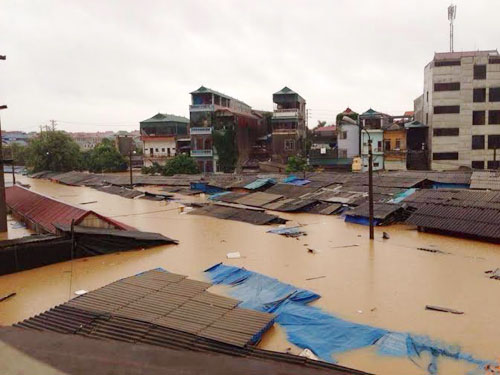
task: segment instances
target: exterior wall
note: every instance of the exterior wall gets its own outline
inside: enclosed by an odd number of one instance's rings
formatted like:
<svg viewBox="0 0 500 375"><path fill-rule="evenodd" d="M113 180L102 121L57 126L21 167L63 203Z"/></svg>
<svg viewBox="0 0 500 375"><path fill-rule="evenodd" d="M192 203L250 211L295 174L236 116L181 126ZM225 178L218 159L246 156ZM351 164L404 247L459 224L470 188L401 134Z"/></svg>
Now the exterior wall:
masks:
<svg viewBox="0 0 500 375"><path fill-rule="evenodd" d="M372 141L373 159L373 170L380 170L384 169L384 163L383 140L383 132L380 128L376 130L368 130L370 137ZM368 136L365 131L361 132L362 156L362 171L368 171L368 162L369 158L368 153Z"/></svg>
<svg viewBox="0 0 500 375"><path fill-rule="evenodd" d="M500 87L500 64L488 64L488 52L479 52L473 56L462 57L460 66L434 66L433 61L427 65L424 72L424 109L423 117L425 123L428 118L431 168L437 170L448 170L472 166L472 161L483 161L486 168L487 162L493 160L493 150L488 150L488 135L500 135L500 125L488 125L488 110L500 110L500 102L489 102L489 87ZM434 114L432 109L436 106L445 106L448 105L460 105L460 114ZM434 83L448 83L451 82L460 82L460 91L434 91ZM486 110L486 125L472 125L472 115L475 110ZM438 128L459 128L459 136L433 136L434 131ZM441 152L458 152L458 160L434 160L433 153ZM474 65L487 65L487 75L485 80L473 79ZM482 103L473 103L473 88L486 88L486 101ZM472 135L485 135L485 148L480 150L472 150Z"/></svg>
<svg viewBox="0 0 500 375"><path fill-rule="evenodd" d="M106 229L117 229L116 226L115 226L92 213L90 213L80 222L77 224L79 225L87 227Z"/></svg>
<svg viewBox="0 0 500 375"><path fill-rule="evenodd" d="M158 139L150 139L153 137L143 137L144 150L144 154L143 154L145 166L151 166L155 162L164 165L167 159L176 155L176 142L175 137L158 137ZM153 152L150 150L153 149Z"/></svg>
<svg viewBox="0 0 500 375"><path fill-rule="evenodd" d="M396 130L384 131L384 170L406 170L406 153L407 149L406 144L406 129ZM397 140L399 140L399 149L397 146ZM389 142L389 149L387 147Z"/></svg>
<svg viewBox="0 0 500 375"><path fill-rule="evenodd" d="M424 113L424 96L423 94L414 100L414 118L415 120L425 124Z"/></svg>
<svg viewBox="0 0 500 375"><path fill-rule="evenodd" d="M344 152L340 150L345 150L346 158L353 158L360 155L359 144L359 133L360 129L357 125L349 124L342 124L339 128L338 141L339 155L342 155ZM344 138L340 136L340 132L346 132L345 135L346 137Z"/></svg>

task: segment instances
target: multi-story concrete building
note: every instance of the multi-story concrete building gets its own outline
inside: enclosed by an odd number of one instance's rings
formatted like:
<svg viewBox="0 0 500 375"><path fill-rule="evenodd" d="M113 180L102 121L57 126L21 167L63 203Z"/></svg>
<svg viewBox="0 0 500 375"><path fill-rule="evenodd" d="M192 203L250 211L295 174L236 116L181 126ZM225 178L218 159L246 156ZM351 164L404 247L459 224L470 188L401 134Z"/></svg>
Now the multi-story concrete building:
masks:
<svg viewBox="0 0 500 375"><path fill-rule="evenodd" d="M166 160L174 156L178 153L178 149L177 140L187 137L188 131L189 119L181 116L159 113L151 118L140 122L141 139L143 143L143 162L145 166L150 166L154 163L165 164Z"/></svg>
<svg viewBox="0 0 500 375"><path fill-rule="evenodd" d="M272 120L272 160L282 163L286 163L289 156L294 156L304 152L304 142L306 134L306 101L298 94L286 86L283 89L273 94L274 110Z"/></svg>
<svg viewBox="0 0 500 375"><path fill-rule="evenodd" d="M191 92L192 102L190 106L190 122L191 156L195 158L202 172L216 172L220 171L229 172L249 159L252 148L260 133L258 129L259 124L264 124L259 116L255 114L250 106L239 100L211 89L202 86L195 91Z"/></svg>
<svg viewBox="0 0 500 375"><path fill-rule="evenodd" d="M84 132L68 133L79 146L82 151L87 151L92 149L104 139L106 138L112 140L114 140L115 135L113 131L107 131L103 132Z"/></svg>
<svg viewBox="0 0 500 375"><path fill-rule="evenodd" d="M460 167L470 167L480 169L493 167L494 149L500 147L500 56L497 50L482 51L436 53L433 60L424 69L424 94L415 100L416 119L429 126L429 144L432 169L441 170L456 169Z"/></svg>
<svg viewBox="0 0 500 375"><path fill-rule="evenodd" d="M357 114L349 108L346 108L346 110L339 114L337 122L338 132L338 154L339 158L352 159L360 155L360 129L357 120Z"/></svg>
<svg viewBox="0 0 500 375"><path fill-rule="evenodd" d="M359 116L360 125L364 130L360 132L361 142L362 171L368 171L369 158L368 149L368 141L370 138L372 142L373 162L373 170L379 170L384 169L384 150L383 146L384 134L384 129L393 121L389 115L373 110L371 108Z"/></svg>

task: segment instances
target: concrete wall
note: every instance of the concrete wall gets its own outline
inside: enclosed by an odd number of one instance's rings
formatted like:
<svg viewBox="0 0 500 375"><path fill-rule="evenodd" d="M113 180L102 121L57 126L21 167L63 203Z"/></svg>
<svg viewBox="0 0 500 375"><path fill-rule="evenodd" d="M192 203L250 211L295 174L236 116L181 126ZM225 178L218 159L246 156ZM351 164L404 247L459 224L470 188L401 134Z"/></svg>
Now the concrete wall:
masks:
<svg viewBox="0 0 500 375"><path fill-rule="evenodd" d="M341 150L346 150L346 158L352 158L360 155L359 144L359 133L360 129L357 125L349 124L342 124L339 128L339 132L346 132L346 138L341 140L340 135L337 136L338 140L339 155L343 154Z"/></svg>
<svg viewBox="0 0 500 375"><path fill-rule="evenodd" d="M424 70L424 85L423 122L429 125L429 142L431 153L442 152L459 152L458 160L431 160L431 168L437 170L445 170L456 169L460 167L471 167L472 161L484 161L487 167L487 161L493 161L493 150L488 150L487 136L493 134L500 134L500 125L488 125L488 110L500 110L500 102L489 102L489 87L500 87L500 64L488 64L488 54L479 52L476 56L461 57L461 66L445 66L437 67L431 62ZM460 105L460 114L434 114L432 109L436 106L445 106L448 105ZM434 83L448 83L451 82L460 82L460 91L434 91ZM487 64L487 80L476 80L472 78L475 64ZM474 110L486 110L486 125L472 125L472 115ZM432 131L437 128L459 128L459 136L434 136ZM486 103L473 103L473 88L486 88ZM485 148L481 150L472 150L472 135L485 135Z"/></svg>

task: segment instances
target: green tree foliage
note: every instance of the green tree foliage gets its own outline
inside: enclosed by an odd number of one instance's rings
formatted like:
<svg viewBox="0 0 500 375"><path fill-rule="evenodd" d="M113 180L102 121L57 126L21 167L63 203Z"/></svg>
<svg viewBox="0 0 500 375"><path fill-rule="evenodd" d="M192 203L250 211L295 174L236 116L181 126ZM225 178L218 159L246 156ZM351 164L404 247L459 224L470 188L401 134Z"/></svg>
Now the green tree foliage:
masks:
<svg viewBox="0 0 500 375"><path fill-rule="evenodd" d="M152 175L159 174L167 176L171 176L177 174L195 174L199 173L199 169L194 159L189 156L184 154L180 154L168 160L164 166L161 165L155 162L151 167L142 167L142 174L150 174Z"/></svg>
<svg viewBox="0 0 500 375"><path fill-rule="evenodd" d="M119 152L112 141L108 139L103 139L100 143L91 150L86 153L87 154L84 158L86 162L86 166L89 171L94 173L123 171L127 169L127 161Z"/></svg>
<svg viewBox="0 0 500 375"><path fill-rule="evenodd" d="M45 131L31 140L29 144L26 148L26 165L32 172L36 172L44 170L59 171L63 172L73 170L79 170L82 166L82 158L78 144L66 133L61 131Z"/></svg>
<svg viewBox="0 0 500 375"><path fill-rule="evenodd" d="M216 150L218 156L218 160L217 164L219 170L226 173L230 173L234 171L236 164L238 156L237 148L236 143L236 132L231 128L221 131L213 131L213 138L214 146Z"/></svg>
<svg viewBox="0 0 500 375"><path fill-rule="evenodd" d="M199 169L197 164L194 159L189 156L184 154L180 154L168 160L162 170L161 174L167 176L171 176L177 174L195 174L199 173Z"/></svg>
<svg viewBox="0 0 500 375"><path fill-rule="evenodd" d="M290 173L301 172L303 173L303 178L305 178L305 175L307 171L311 170L311 168L308 164L306 158L299 156L292 156L288 158L288 162L286 168L286 173Z"/></svg>
<svg viewBox="0 0 500 375"><path fill-rule="evenodd" d="M318 120L316 128L321 128L325 126L326 126L327 121L326 123L326 121L322 121Z"/></svg>

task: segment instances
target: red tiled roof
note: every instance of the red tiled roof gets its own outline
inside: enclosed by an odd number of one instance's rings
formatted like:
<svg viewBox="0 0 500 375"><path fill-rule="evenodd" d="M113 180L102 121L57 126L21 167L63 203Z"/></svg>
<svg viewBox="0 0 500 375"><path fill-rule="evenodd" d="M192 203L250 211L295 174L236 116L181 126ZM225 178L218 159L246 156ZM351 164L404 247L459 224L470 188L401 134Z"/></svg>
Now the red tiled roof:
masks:
<svg viewBox="0 0 500 375"><path fill-rule="evenodd" d="M45 231L52 233L57 233L54 224L71 225L71 221L74 220L77 226L88 214L94 214L102 220L110 224L117 229L126 230L132 229L132 227L98 214L92 211L82 209L56 200L40 194L31 191L17 185L6 188L6 200L7 204L10 209L24 218L37 224L42 227Z"/></svg>
<svg viewBox="0 0 500 375"><path fill-rule="evenodd" d="M313 130L316 132L331 132L336 130L336 126L334 125L330 125L332 126L328 126L320 127Z"/></svg>
<svg viewBox="0 0 500 375"><path fill-rule="evenodd" d="M414 111L406 111L405 113L404 111L404 116L406 117L410 117L414 116Z"/></svg>

